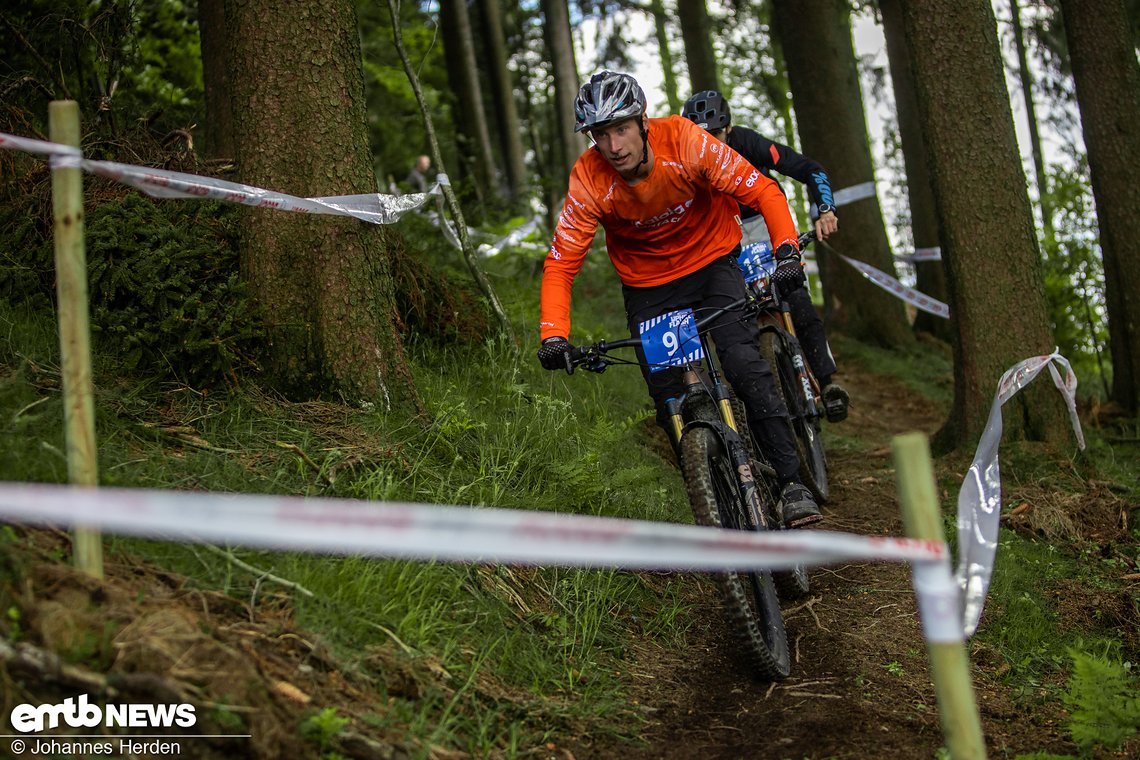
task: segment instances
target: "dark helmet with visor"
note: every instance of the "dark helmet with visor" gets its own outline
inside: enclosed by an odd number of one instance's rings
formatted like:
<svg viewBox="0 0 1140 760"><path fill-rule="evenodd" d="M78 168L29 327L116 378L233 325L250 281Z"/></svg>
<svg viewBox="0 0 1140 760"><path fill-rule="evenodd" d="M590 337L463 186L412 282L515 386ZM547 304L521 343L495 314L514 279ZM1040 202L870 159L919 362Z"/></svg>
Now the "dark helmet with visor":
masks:
<svg viewBox="0 0 1140 760"><path fill-rule="evenodd" d="M707 131L716 131L729 127L731 120L729 105L722 94L714 90L707 90L696 93L686 101L682 110L682 116L689 119Z"/></svg>
<svg viewBox="0 0 1140 760"><path fill-rule="evenodd" d="M593 75L588 82L581 87L574 104L576 120L575 132L581 132L629 118L640 116L646 112L646 98L642 89L634 78L628 74L606 71L602 71Z"/></svg>

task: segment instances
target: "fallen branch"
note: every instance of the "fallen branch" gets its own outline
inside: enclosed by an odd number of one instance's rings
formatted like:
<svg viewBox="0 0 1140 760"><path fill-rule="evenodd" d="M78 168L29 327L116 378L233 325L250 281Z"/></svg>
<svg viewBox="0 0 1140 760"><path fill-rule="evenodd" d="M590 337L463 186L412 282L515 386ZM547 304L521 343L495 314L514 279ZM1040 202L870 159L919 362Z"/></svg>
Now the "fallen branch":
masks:
<svg viewBox="0 0 1140 760"><path fill-rule="evenodd" d="M208 551L224 558L231 564L256 576L261 580L267 580L295 591L310 598L315 598L315 594L300 584L280 577L251 565L238 558L231 552L210 544L200 545Z"/></svg>

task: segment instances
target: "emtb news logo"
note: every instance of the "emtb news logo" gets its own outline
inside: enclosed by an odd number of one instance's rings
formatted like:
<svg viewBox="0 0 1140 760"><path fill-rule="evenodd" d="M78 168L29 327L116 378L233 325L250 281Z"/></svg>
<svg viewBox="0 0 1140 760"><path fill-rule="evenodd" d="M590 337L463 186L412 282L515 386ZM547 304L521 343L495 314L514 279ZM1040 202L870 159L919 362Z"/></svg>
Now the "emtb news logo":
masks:
<svg viewBox="0 0 1140 760"><path fill-rule="evenodd" d="M10 718L11 724L15 730L26 733L58 728L62 722L73 728L120 727L193 727L196 723L195 707L190 704L108 704L102 707L89 701L86 693L74 698L67 698L62 704L44 705L20 704L13 709Z"/></svg>

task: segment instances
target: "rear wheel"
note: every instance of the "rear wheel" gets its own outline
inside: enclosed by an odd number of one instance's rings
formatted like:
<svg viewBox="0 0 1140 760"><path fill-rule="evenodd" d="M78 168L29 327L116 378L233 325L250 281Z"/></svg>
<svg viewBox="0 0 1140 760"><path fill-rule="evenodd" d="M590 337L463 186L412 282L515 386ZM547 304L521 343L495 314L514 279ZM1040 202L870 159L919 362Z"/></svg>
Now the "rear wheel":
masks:
<svg viewBox="0 0 1140 760"><path fill-rule="evenodd" d="M766 680L782 680L790 674L790 654L779 601L771 571L731 572L713 574L722 595L729 622L758 676ZM738 477L720 438L707 427L694 427L687 431L681 441L684 478L696 522L701 525L750 530L746 510L740 495Z"/></svg>
<svg viewBox="0 0 1140 760"><path fill-rule="evenodd" d="M820 504L828 501L829 491L826 456L818 417L810 418L804 412L805 402L791 357L783 343L773 331L763 331L759 336L758 347L761 354L768 361L776 380L776 388L788 409L795 443L800 462L800 478Z"/></svg>

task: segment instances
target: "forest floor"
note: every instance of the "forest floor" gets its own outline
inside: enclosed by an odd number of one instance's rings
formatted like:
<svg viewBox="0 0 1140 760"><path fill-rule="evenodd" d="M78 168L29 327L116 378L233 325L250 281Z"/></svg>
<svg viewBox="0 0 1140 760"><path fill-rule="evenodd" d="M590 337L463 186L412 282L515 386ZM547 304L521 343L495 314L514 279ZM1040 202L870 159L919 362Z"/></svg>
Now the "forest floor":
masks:
<svg viewBox="0 0 1140 760"><path fill-rule="evenodd" d="M108 562L106 581L88 579L60 560L69 550L66 532L7 527L3 539L20 552L3 552L4 603L28 645L4 643L0 690L6 708L22 702L47 703L84 691L118 702L198 704L201 733L243 733L250 737L209 739L183 745L183 757L271 757L451 758L467 756L442 747L408 741L399 728L345 720L378 712L377 691L412 699L428 685L458 691L428 657L408 658L395 645L371 655L370 670L347 667L291 620L289 594L268 583L247 600L194 588L182 577L143 563ZM584 760L588 758L882 758L936 758L944 742L907 566L868 563L814 569L810 597L785 605L789 639L794 655L793 676L776 684L759 683L743 672L710 583L695 575L646 574L647 584L680 583L694 617L684 649L669 648L648 636L638 638L625 668L633 710L644 722L622 738L592 734L590 727L573 723L554 729L549 744L521 749L520 756ZM889 449L891 435L914 430L933 432L946 411L897 380L848 361L842 379L854 398L849 419L838 428L830 460L832 497L825 510L827 528L866 534L902 534ZM991 758L1041 751L1075 754L1058 701L1018 699L1002 681L1004 659L992 649L973 642L970 653L975 687ZM482 678L462 687L526 711L527 697ZM1110 530L1118 507L1090 499L1087 522ZM1056 600L1077 626L1086 612L1084 590L1073 585L1071 599ZM969 459L939 459L939 476L959 481ZM326 712L298 732L315 707ZM1140 750L1135 738L1118 756ZM1138 626L1134 615L1120 624Z"/></svg>
<svg viewBox="0 0 1140 760"><path fill-rule="evenodd" d="M743 672L732 635L718 613L715 587L695 585L705 602L686 651L669 653L647 645L640 660L630 666L636 702L645 714L644 747L584 742L572 750L574 757L677 760L685 758L786 758L790 760L836 758L937 758L945 744L908 566L894 563L867 563L813 569L808 598L785 604L786 627L794 658L792 677L776 684L756 682ZM915 393L900 381L846 361L841 380L854 399L843 430L859 437L861 447L838 447L828 453L832 495L824 510L826 529L874 535L903 535L889 445L893 435L917 430L933 434L944 419L945 409ZM976 642L969 646L973 680L989 757L1009 757L1041 751L1065 755L1078 754L1064 729L1065 715L1059 703L1021 699L1000 678L1008 668L993 649ZM1088 529L1111 533L1119 515L1112 497L1088 503ZM1081 626L1081 599L1057 600L1063 629ZM936 461L940 481L950 467L958 483L970 461L962 457ZM1140 743L1134 740L1113 757L1138 757Z"/></svg>

